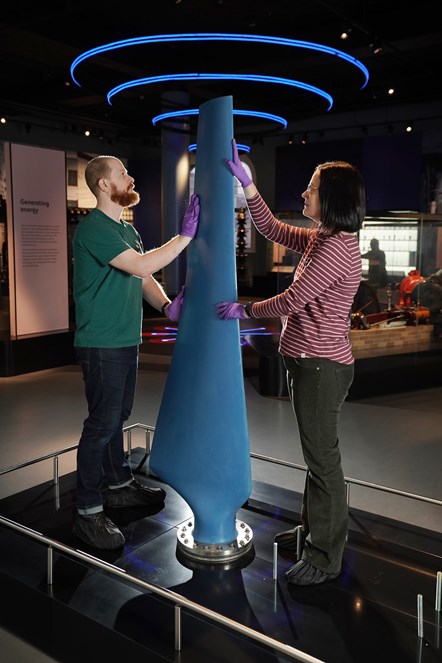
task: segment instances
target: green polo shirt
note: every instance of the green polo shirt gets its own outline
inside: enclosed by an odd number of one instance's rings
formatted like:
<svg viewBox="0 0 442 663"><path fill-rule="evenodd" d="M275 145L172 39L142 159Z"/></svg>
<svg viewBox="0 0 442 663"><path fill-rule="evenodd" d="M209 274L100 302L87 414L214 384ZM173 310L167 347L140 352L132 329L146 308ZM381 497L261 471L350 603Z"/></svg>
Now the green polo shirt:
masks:
<svg viewBox="0 0 442 663"><path fill-rule="evenodd" d="M133 226L123 221L117 223L98 209L93 209L79 224L75 231L73 241L73 294L75 305L76 328L74 344L80 347L126 347L140 344L142 328L142 279L113 267L108 263L115 257L129 248L133 248L140 253L144 253L141 237Z"/></svg>

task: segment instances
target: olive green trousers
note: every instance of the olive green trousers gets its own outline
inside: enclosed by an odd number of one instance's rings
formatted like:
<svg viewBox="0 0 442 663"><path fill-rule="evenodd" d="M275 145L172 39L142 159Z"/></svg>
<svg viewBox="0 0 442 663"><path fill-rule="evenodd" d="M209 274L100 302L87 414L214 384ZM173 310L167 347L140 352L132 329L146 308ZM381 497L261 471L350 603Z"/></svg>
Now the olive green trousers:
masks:
<svg viewBox="0 0 442 663"><path fill-rule="evenodd" d="M302 558L321 570L330 573L340 572L348 527L348 510L344 478L339 447L338 432L339 415L354 377L354 365L348 365L321 358L295 358L284 356L289 394L298 425L304 460L308 468L306 476L301 515L301 523L305 540Z"/></svg>

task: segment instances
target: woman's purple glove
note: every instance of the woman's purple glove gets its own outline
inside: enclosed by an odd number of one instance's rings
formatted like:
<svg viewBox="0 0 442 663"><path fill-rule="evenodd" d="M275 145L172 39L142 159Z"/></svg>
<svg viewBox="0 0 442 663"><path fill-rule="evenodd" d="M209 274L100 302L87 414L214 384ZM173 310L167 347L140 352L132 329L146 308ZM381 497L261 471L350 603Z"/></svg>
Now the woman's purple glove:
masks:
<svg viewBox="0 0 442 663"><path fill-rule="evenodd" d="M232 138L232 144L233 160L226 160L227 163L233 175L237 177L243 188L248 186L253 182L250 178L242 164L239 158L236 140Z"/></svg>
<svg viewBox="0 0 442 663"><path fill-rule="evenodd" d="M244 319L248 317L245 312L245 306L241 304L233 302L221 302L216 305L217 313L218 317L222 319Z"/></svg>
<svg viewBox="0 0 442 663"><path fill-rule="evenodd" d="M192 194L188 207L184 215L180 235L189 237L193 239L196 234L198 226L200 209L199 198L197 194Z"/></svg>
<svg viewBox="0 0 442 663"><path fill-rule="evenodd" d="M183 302L184 301L185 285L183 285L180 291L177 296L173 299L169 305L165 310L166 315L171 321L178 322L180 318Z"/></svg>

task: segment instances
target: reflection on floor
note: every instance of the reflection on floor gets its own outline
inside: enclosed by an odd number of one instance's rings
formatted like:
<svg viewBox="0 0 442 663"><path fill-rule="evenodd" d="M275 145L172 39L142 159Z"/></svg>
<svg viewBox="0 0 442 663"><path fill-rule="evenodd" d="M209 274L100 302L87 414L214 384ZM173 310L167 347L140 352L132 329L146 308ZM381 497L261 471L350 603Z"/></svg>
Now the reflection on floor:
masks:
<svg viewBox="0 0 442 663"><path fill-rule="evenodd" d="M284 574L295 561L294 555L281 551L278 558L277 580L273 580L273 540L275 533L299 521L300 495L256 480L249 501L238 511L237 518L253 528L253 551L230 565L195 563L177 551L177 528L193 515L184 500L168 485L165 506L158 510L108 510L127 538L124 550L108 552L89 549L72 535L74 472L60 477L59 491L48 481L0 500L0 514L73 548L78 548L141 579L170 590L220 614L327 663L434 663L441 660L440 613L435 611L436 576L441 567L439 534L351 508L350 530L341 577L323 586L301 589L287 584ZM182 610L182 647L178 660L174 647L174 603L61 553L54 552L53 585L47 585L47 547L5 527L0 527L0 574L2 585L3 625L62 663L85 661L152 661L264 663L294 660L189 610ZM418 637L417 596L423 596L423 637ZM143 465L138 479L149 485L161 484ZM144 456L144 448L132 449L131 461L135 470Z"/></svg>

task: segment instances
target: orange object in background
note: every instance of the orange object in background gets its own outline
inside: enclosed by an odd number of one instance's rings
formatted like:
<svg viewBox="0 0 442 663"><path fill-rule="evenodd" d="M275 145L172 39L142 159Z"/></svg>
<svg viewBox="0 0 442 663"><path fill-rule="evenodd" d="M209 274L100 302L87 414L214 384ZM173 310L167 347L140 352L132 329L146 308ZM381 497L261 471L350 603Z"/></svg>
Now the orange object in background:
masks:
<svg viewBox="0 0 442 663"><path fill-rule="evenodd" d="M400 297L399 306L410 306L413 304L411 300L411 294L414 288L417 284L421 282L425 282L425 278L421 276L419 270L415 269L410 271L407 276L401 282L399 287L399 291Z"/></svg>
<svg viewBox="0 0 442 663"><path fill-rule="evenodd" d="M416 324L424 322L428 322L430 318L430 310L427 306L404 307L404 311L408 320L409 320L408 324Z"/></svg>

